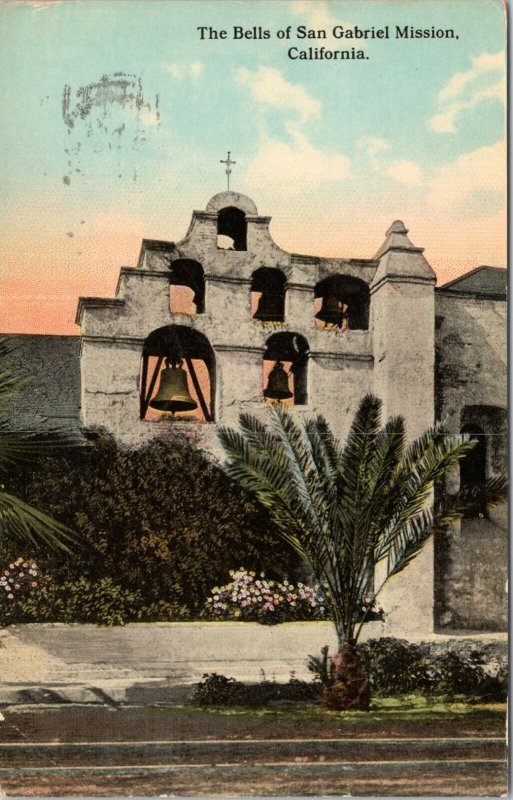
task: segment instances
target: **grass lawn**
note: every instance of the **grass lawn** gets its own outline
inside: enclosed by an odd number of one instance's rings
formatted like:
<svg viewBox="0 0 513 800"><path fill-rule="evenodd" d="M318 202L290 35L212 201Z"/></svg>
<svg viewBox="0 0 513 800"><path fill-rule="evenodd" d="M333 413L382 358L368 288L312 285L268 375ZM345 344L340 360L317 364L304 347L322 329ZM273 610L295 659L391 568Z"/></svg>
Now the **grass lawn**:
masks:
<svg viewBox="0 0 513 800"><path fill-rule="evenodd" d="M313 702L275 702L264 708L173 706L121 706L117 708L68 706L36 708L12 707L4 712L7 724L0 725L0 738L4 741L81 741L138 740L181 739L287 738L302 737L315 738L375 736L402 737L505 736L506 704L467 703L461 700L449 702L415 696L399 698L374 698L371 710L364 712L340 712L324 710Z"/></svg>
<svg viewBox="0 0 513 800"><path fill-rule="evenodd" d="M374 698L369 711L329 711L312 702L275 701L262 708L253 708L238 706L214 706L210 707L184 706L174 709L183 713L222 719L228 717L237 718L242 726L252 722L273 725L277 723L296 722L314 727L316 731L321 724L355 730L363 728L374 728L384 723L407 727L411 736L414 726L422 729L436 725L440 736L444 735L444 725L464 731L484 730L489 727L500 734L506 729L506 703L471 703L463 697L449 700L442 698L428 698L416 695L395 698Z"/></svg>
<svg viewBox="0 0 513 800"><path fill-rule="evenodd" d="M253 714L258 717L272 715L282 715L325 720L345 718L353 720L363 719L400 718L426 718L435 715L439 720L441 715L453 717L462 715L503 714L506 708L506 703L483 703L471 702L463 696L458 696L449 700L443 697L428 697L417 695L407 695L399 697L374 697L369 711L332 711L324 709L321 705L311 702L289 701L273 701L265 707L259 708L240 706L220 706L202 707L194 705L175 706L183 710L206 711L228 714Z"/></svg>

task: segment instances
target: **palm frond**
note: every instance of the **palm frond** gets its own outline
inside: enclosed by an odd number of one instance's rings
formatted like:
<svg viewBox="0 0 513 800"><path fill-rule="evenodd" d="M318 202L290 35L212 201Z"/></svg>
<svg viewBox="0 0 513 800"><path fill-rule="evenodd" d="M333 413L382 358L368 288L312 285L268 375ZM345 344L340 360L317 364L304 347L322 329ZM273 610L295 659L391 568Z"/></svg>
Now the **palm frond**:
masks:
<svg viewBox="0 0 513 800"><path fill-rule="evenodd" d="M0 420L0 473L7 473L14 467L24 463L28 463L38 458L51 456L63 451L83 445L78 436L74 434L68 434L60 429L56 429L43 432L34 433L30 431L11 431L5 421Z"/></svg>
<svg viewBox="0 0 513 800"><path fill-rule="evenodd" d="M67 527L13 495L0 490L0 536L6 531L9 537L17 537L36 546L44 545L55 550L59 549L71 553L70 546L79 544L77 538Z"/></svg>
<svg viewBox="0 0 513 800"><path fill-rule="evenodd" d="M435 530L446 529L472 505L500 503L505 497L506 485L502 476L491 479L478 491L460 493L442 504L434 501L434 485L475 446L469 435L449 436L441 422L435 425L407 447L405 425L403 417L392 417L380 428L381 400L368 394L358 408L344 448L337 442L324 418L319 416L300 426L284 408L271 409L270 428L248 414L242 415L240 433L223 427L219 431L219 439L226 455L228 474L267 508L280 534L309 566L323 586L340 638L358 636L359 610L375 565L386 559L385 581L403 571L419 553Z"/></svg>
<svg viewBox="0 0 513 800"><path fill-rule="evenodd" d="M68 528L15 496L4 491L4 487L0 485L0 533L22 538L35 545L44 544L52 548L69 551L72 544L78 544L78 539ZM49 455L55 452L78 444L78 439L70 436L60 430L49 431L45 433L36 433L29 431L13 431L5 414L4 408L0 420L0 475L7 476L12 468L20 463L32 461L36 456ZM15 349L6 338L0 336L0 404L5 404L11 394L19 389L25 383L13 371L10 364L10 355Z"/></svg>

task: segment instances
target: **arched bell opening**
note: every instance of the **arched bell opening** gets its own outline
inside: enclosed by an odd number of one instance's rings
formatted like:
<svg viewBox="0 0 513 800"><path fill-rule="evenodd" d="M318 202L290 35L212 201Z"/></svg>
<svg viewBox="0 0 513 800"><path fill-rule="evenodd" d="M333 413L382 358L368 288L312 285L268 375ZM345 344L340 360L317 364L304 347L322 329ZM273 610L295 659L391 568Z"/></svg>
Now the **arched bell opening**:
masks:
<svg viewBox="0 0 513 800"><path fill-rule="evenodd" d="M214 402L215 398L215 357L213 349L204 335L186 326L172 325L157 329L148 336L143 346L140 386L140 418L151 421L187 420L203 422L213 422L215 418Z"/></svg>
<svg viewBox="0 0 513 800"><path fill-rule="evenodd" d="M218 211L217 232L217 245L219 249L225 249L239 251L247 251L247 223L245 213L236 207L230 206L222 209Z"/></svg>
<svg viewBox="0 0 513 800"><path fill-rule="evenodd" d="M308 401L307 390L308 366L309 345L305 338L299 334L287 332L273 334L267 341L263 359L263 395L266 402L287 405L306 405Z"/></svg>
<svg viewBox="0 0 513 800"><path fill-rule="evenodd" d="M170 313L183 313L193 315L205 312L205 287L203 266L198 262L188 259L178 259L170 264L170 299Z"/></svg>
<svg viewBox="0 0 513 800"><path fill-rule="evenodd" d="M315 288L315 300L314 313L316 325L320 327L335 330L368 330L369 322L370 294L369 285L360 279L350 276L334 275L319 282Z"/></svg>
<svg viewBox="0 0 513 800"><path fill-rule="evenodd" d="M286 279L284 274L279 269L263 267L254 272L252 276L251 293L251 318L263 322L285 322L285 307Z"/></svg>

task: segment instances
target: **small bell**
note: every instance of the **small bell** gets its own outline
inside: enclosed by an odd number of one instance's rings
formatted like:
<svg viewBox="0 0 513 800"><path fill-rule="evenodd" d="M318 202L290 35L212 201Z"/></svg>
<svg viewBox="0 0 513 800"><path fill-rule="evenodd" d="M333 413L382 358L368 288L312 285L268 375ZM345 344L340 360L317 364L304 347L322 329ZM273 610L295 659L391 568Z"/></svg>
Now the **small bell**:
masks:
<svg viewBox="0 0 513 800"><path fill-rule="evenodd" d="M186 372L181 366L181 362L174 362L170 367L169 360L166 360L166 367L161 371L159 388L156 395L149 403L150 407L161 412L170 412L172 413L190 411L197 408L197 404L191 396L189 392Z"/></svg>
<svg viewBox="0 0 513 800"><path fill-rule="evenodd" d="M327 325L332 324L340 326L342 321L343 311L340 301L334 296L330 295L322 298L322 303L321 308L315 315L316 318L322 321Z"/></svg>
<svg viewBox="0 0 513 800"><path fill-rule="evenodd" d="M289 389L288 376L283 367L282 362L277 361L269 374L267 387L264 391L264 397L271 399L282 400L291 398L293 395Z"/></svg>
<svg viewBox="0 0 513 800"><path fill-rule="evenodd" d="M264 292L259 299L257 309L252 318L262 321L272 321L281 322L284 318L284 298L282 294L268 292Z"/></svg>

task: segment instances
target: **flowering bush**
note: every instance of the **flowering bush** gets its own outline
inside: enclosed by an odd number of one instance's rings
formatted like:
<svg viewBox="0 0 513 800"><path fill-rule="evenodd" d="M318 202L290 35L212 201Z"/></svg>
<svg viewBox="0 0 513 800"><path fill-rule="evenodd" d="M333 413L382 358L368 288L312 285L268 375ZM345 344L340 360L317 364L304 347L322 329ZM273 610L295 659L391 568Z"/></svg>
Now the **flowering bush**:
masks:
<svg viewBox="0 0 513 800"><path fill-rule="evenodd" d="M267 580L263 571L259 575L241 568L236 571L230 571L231 582L224 586L213 588L205 604L205 616L211 619L250 621L255 621L267 624L298 620L320 620L328 618L324 596L319 586L309 586L299 582L295 585L286 580L282 583L272 580Z"/></svg>
<svg viewBox="0 0 513 800"><path fill-rule="evenodd" d="M38 587L38 580L40 576L39 569L36 563L32 561L25 561L21 556L4 570L0 578L0 601L10 603L19 598L27 596L31 590Z"/></svg>

